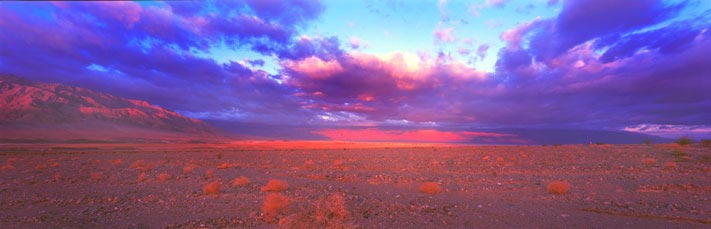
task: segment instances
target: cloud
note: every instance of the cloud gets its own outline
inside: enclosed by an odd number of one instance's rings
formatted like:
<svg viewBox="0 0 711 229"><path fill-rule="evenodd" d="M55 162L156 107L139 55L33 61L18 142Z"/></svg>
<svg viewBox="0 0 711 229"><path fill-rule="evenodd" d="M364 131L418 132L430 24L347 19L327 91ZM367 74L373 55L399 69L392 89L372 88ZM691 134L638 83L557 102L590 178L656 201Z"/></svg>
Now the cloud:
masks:
<svg viewBox="0 0 711 229"><path fill-rule="evenodd" d="M350 41L351 47L353 49L357 49L361 46L361 42L359 38L356 37L352 37Z"/></svg>
<svg viewBox="0 0 711 229"><path fill-rule="evenodd" d="M393 142L424 142L447 143L466 142L476 138L484 137L491 138L508 138L513 136L506 134L483 132L459 131L454 132L431 129L403 130L383 130L375 128L366 128L364 129L328 129L313 131L313 133L323 135L331 140L342 141L370 141Z"/></svg>
<svg viewBox="0 0 711 229"><path fill-rule="evenodd" d="M454 28L443 28L440 23L435 29L432 33L434 37L436 42L452 43L457 40L454 34Z"/></svg>
<svg viewBox="0 0 711 229"><path fill-rule="evenodd" d="M494 7L503 7L510 1L508 0L486 0L485 2L487 6Z"/></svg>
<svg viewBox="0 0 711 229"><path fill-rule="evenodd" d="M482 44L480 45L479 45L476 51L476 54L482 59L484 59L486 56L488 49L489 51L490 46L487 44Z"/></svg>
<svg viewBox="0 0 711 229"><path fill-rule="evenodd" d="M448 0L438 0L438 1L437 5L440 13L441 19L442 21L446 21L449 20L449 16L448 16L446 7L447 1Z"/></svg>
<svg viewBox="0 0 711 229"><path fill-rule="evenodd" d="M341 73L343 71L343 67L336 60L326 61L320 59L320 58L312 56L298 61L291 61L289 60L284 63L284 66L289 69L289 70L301 75L305 75L311 78L325 79L335 74Z"/></svg>
<svg viewBox="0 0 711 229"><path fill-rule="evenodd" d="M676 15L679 10L684 7L686 3L668 4L660 0L634 0L628 1L600 0L585 0L581 1L564 1L563 9L556 19L536 20L522 24L516 28L502 35L502 39L508 42L510 46L520 46L522 34L531 36L527 41L531 55L540 61L547 62L574 47L597 38L608 39L613 39L627 33L662 22Z"/></svg>

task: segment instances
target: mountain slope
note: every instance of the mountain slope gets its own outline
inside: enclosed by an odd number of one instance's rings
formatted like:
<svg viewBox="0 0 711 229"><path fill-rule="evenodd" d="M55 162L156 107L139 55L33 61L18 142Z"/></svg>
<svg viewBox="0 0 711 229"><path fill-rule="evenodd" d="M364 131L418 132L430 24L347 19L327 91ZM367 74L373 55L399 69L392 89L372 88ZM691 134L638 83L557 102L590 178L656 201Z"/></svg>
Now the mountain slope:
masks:
<svg viewBox="0 0 711 229"><path fill-rule="evenodd" d="M56 84L33 82L25 79L9 76L1 76L0 81L0 129L4 133L0 137L8 139L33 137L42 138L103 138L159 136L179 135L184 136L208 136L215 134L215 129L208 124L198 120L186 117L169 110L138 100L126 99L78 87ZM61 136L63 129L69 136Z"/></svg>

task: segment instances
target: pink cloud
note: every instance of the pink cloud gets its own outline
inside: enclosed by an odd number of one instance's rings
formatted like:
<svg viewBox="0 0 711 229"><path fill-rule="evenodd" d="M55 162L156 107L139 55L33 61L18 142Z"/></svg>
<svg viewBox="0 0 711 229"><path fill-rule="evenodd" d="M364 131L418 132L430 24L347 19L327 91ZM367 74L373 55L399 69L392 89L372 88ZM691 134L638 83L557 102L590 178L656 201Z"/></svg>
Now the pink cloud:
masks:
<svg viewBox="0 0 711 229"><path fill-rule="evenodd" d="M134 24L140 20L143 9L138 3L127 1L114 1L110 2L97 2L91 3L96 6L96 15L121 22L124 26L128 28L132 28Z"/></svg>
<svg viewBox="0 0 711 229"><path fill-rule="evenodd" d="M319 79L327 78L335 74L342 72L343 68L337 60L324 61L317 57L312 56L298 61L293 61L289 60L284 63L284 66L296 72L304 74L311 78L321 78Z"/></svg>
<svg viewBox="0 0 711 229"><path fill-rule="evenodd" d="M409 130L383 130L375 128L369 128L365 129L327 129L313 132L329 138L330 140L343 141L379 141L402 142L444 142L448 143L459 142L464 142L474 138L483 137L493 138L512 137L512 135L486 132L454 131L456 132L442 131L431 129Z"/></svg>
<svg viewBox="0 0 711 229"><path fill-rule="evenodd" d="M502 7L509 1L507 0L486 0L486 4L487 6Z"/></svg>
<svg viewBox="0 0 711 229"><path fill-rule="evenodd" d="M542 20L538 17L530 21L519 24L513 28L503 32L500 37L504 41L508 43L512 47L519 47L524 35L531 29L538 25Z"/></svg>
<svg viewBox="0 0 711 229"><path fill-rule="evenodd" d="M454 28L441 28L441 26L438 26L433 32L436 41L441 42L451 43L455 41L456 39L455 35L454 34Z"/></svg>
<svg viewBox="0 0 711 229"><path fill-rule="evenodd" d="M350 41L351 45L351 48L354 49L358 49L360 47L360 43L361 43L360 39L356 37L352 37Z"/></svg>

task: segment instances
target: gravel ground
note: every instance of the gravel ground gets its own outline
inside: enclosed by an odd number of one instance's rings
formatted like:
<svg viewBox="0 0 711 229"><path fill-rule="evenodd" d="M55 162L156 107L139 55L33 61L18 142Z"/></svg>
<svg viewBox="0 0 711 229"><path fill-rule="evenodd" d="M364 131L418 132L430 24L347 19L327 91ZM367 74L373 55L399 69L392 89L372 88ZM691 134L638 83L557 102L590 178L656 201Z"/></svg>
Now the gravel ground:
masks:
<svg viewBox="0 0 711 229"><path fill-rule="evenodd" d="M638 227L661 228L711 228L711 149L668 145L609 145L519 146L475 146L380 144L263 143L258 145L231 144L130 144L0 145L0 221L4 228L84 227L89 228L237 227L334 228L487 228ZM566 184L562 194L551 194L548 185L556 180ZM221 184L218 194L206 193L205 186L214 182ZM271 179L284 181L288 187L267 185ZM434 189L420 190L425 182L436 182ZM233 185L233 179L246 176L239 185Z"/></svg>

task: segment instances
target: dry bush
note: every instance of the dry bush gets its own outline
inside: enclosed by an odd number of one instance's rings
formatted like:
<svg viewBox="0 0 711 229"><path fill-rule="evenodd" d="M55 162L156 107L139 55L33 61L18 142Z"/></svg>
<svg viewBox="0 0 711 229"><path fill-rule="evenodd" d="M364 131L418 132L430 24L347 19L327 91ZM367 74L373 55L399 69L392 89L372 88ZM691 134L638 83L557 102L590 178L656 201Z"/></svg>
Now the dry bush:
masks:
<svg viewBox="0 0 711 229"><path fill-rule="evenodd" d="M281 228L354 228L355 226L348 223L350 213L347 209L344 195L339 193L335 193L328 196L319 198L314 205L307 208L298 209L298 212L284 217L279 220L278 227Z"/></svg>
<svg viewBox="0 0 711 229"><path fill-rule="evenodd" d="M647 159L643 159L643 163L648 166L651 166L656 164L657 162L657 160L652 158L645 158Z"/></svg>
<svg viewBox="0 0 711 229"><path fill-rule="evenodd" d="M95 172L90 174L91 179L95 181L99 181L103 179L104 178L102 173L98 172Z"/></svg>
<svg viewBox="0 0 711 229"><path fill-rule="evenodd" d="M40 165L36 165L35 168L37 170L43 170L49 167L47 167L47 166L43 164L38 164Z"/></svg>
<svg viewBox="0 0 711 229"><path fill-rule="evenodd" d="M121 165L123 162L123 160L119 159L113 159L115 160L110 160L109 163L113 165Z"/></svg>
<svg viewBox="0 0 711 229"><path fill-rule="evenodd" d="M164 181L170 180L172 178L171 175L170 175L166 173L161 173L158 177L159 180Z"/></svg>
<svg viewBox="0 0 711 229"><path fill-rule="evenodd" d="M53 179L55 182L60 180L62 176L61 173L57 172L55 172L53 176Z"/></svg>
<svg viewBox="0 0 711 229"><path fill-rule="evenodd" d="M342 222L347 220L349 215L350 214L345 205L345 198L342 194L338 193L334 193L325 198L320 199L317 203L316 207L315 218L317 223L323 226L328 227L338 222Z"/></svg>
<svg viewBox="0 0 711 229"><path fill-rule="evenodd" d="M286 213L291 203L290 199L286 196L278 193L270 193L265 197L264 202L262 207L262 211L264 215L264 219L268 222L274 222L275 218L280 214Z"/></svg>
<svg viewBox="0 0 711 229"><path fill-rule="evenodd" d="M677 166L678 165L674 162L672 161L668 161L664 163L664 167L667 169L672 170L676 168Z"/></svg>
<svg viewBox="0 0 711 229"><path fill-rule="evenodd" d="M342 168L344 166L345 162L345 160L341 159L337 159L333 161L332 166L338 168Z"/></svg>
<svg viewBox="0 0 711 229"><path fill-rule="evenodd" d="M250 183L250 179L248 177L242 176L240 176L233 180L232 185L236 187L238 186L242 186L246 185Z"/></svg>
<svg viewBox="0 0 711 229"><path fill-rule="evenodd" d="M9 170L13 170L15 168L11 163L7 163L1 167L0 166L0 170L4 171Z"/></svg>
<svg viewBox="0 0 711 229"><path fill-rule="evenodd" d="M304 168L308 169L312 169L315 168L315 162L313 160L309 159L310 160L305 161L304 166Z"/></svg>
<svg viewBox="0 0 711 229"><path fill-rule="evenodd" d="M221 184L219 181L215 181L210 183L209 183L203 187L203 192L208 195L217 195L221 193Z"/></svg>
<svg viewBox="0 0 711 229"><path fill-rule="evenodd" d="M149 163L142 167L138 169L141 170L139 171L146 172L150 171L155 168L156 164L154 161L153 163Z"/></svg>
<svg viewBox="0 0 711 229"><path fill-rule="evenodd" d="M193 172L194 168L195 167L189 166L185 166L183 169L183 173L189 174Z"/></svg>
<svg viewBox="0 0 711 229"><path fill-rule="evenodd" d="M503 164L505 161L506 160L502 157L498 157L494 160L496 160L496 163L501 164Z"/></svg>
<svg viewBox="0 0 711 229"><path fill-rule="evenodd" d="M223 163L221 164L216 168L221 169L227 169L231 167L231 165L227 163Z"/></svg>
<svg viewBox="0 0 711 229"><path fill-rule="evenodd" d="M281 180L275 179L270 179L267 184L261 188L262 193L263 192L267 191L274 192L279 192L287 190L289 186L287 182Z"/></svg>
<svg viewBox="0 0 711 229"><path fill-rule="evenodd" d="M559 195L561 195L566 194L569 190L570 186L568 182L566 181L561 180L559 181L555 181L551 182L547 185L547 189L548 193Z"/></svg>
<svg viewBox="0 0 711 229"><path fill-rule="evenodd" d="M56 168L60 166L60 163L58 162L54 162L50 165L52 168Z"/></svg>
<svg viewBox="0 0 711 229"><path fill-rule="evenodd" d="M214 170L210 170L212 169L206 171L206 177L208 178L212 178L216 175L215 174Z"/></svg>
<svg viewBox="0 0 711 229"><path fill-rule="evenodd" d="M138 182L142 182L146 180L147 178L147 177L146 173L142 172L141 175L140 173L137 179Z"/></svg>
<svg viewBox="0 0 711 229"><path fill-rule="evenodd" d="M135 161L132 165L131 163L130 168L139 169L143 168L145 166L145 162L142 160L137 160L139 161Z"/></svg>
<svg viewBox="0 0 711 229"><path fill-rule="evenodd" d="M424 182L419 188L420 191L427 194L437 194L441 192L442 190L441 186L435 182Z"/></svg>
<svg viewBox="0 0 711 229"><path fill-rule="evenodd" d="M482 157L483 162L484 161L486 161L490 160L490 156L487 155L487 156Z"/></svg>

